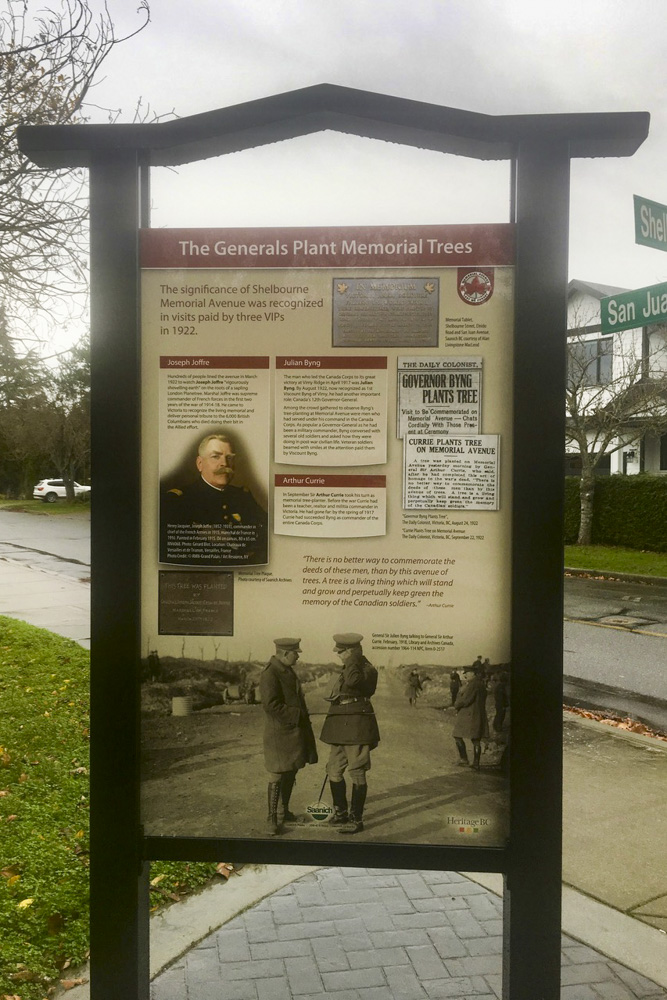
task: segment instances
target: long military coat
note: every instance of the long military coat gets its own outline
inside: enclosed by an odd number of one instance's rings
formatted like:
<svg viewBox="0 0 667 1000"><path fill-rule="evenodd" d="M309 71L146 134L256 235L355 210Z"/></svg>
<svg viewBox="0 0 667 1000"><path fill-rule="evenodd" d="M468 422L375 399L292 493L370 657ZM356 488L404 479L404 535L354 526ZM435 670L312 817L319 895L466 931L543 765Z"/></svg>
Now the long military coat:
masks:
<svg viewBox="0 0 667 1000"><path fill-rule="evenodd" d="M380 740L379 730L370 696L374 692L377 681L377 671L361 652L345 664L330 701L330 707L322 729L320 739L325 743L332 745L369 745L371 749L377 746Z"/></svg>
<svg viewBox="0 0 667 1000"><path fill-rule="evenodd" d="M293 669L283 664L274 655L261 675L259 683L262 705L265 714L264 737L263 743L266 770L270 772L296 771L309 763L318 763L316 744L300 682Z"/></svg>
<svg viewBox="0 0 667 1000"><path fill-rule="evenodd" d="M485 682L481 676L477 676L463 686L456 697L455 706L457 714L452 733L453 737L477 739L487 736L489 731L486 710L486 704L487 692Z"/></svg>

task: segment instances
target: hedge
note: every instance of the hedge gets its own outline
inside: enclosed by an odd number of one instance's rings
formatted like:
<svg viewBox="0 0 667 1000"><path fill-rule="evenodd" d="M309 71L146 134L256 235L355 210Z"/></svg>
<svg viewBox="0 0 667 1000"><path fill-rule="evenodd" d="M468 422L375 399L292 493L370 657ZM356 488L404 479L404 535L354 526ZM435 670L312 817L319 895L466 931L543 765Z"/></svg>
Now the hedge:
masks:
<svg viewBox="0 0 667 1000"><path fill-rule="evenodd" d="M644 474L631 476L617 475L596 478L592 530L592 544L620 546L658 552L667 552L667 477ZM565 540L567 545L576 542L579 526L579 477L565 477Z"/></svg>

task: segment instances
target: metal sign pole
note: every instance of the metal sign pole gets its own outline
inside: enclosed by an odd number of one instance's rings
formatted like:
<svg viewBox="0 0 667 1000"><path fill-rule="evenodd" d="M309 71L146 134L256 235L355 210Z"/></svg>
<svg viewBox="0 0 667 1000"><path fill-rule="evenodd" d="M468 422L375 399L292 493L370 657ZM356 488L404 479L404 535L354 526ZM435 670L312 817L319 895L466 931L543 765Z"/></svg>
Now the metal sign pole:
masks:
<svg viewBox="0 0 667 1000"><path fill-rule="evenodd" d="M503 998L514 1000L558 1000L560 988L562 760L562 703L563 473L565 348L569 207L569 152L567 142L521 143L517 159L517 248L516 271L513 539L512 708L510 867L505 879L504 910L505 957Z"/></svg>
<svg viewBox="0 0 667 1000"><path fill-rule="evenodd" d="M139 166L137 153L132 150L93 158L90 169L91 263L92 476L95 482L91 529L91 564L96 583L92 593L91 620L91 996L96 1000L125 997L147 1000L149 993L148 940L148 864L142 861L139 833L138 678L140 606L139 581L139 378L138 287Z"/></svg>

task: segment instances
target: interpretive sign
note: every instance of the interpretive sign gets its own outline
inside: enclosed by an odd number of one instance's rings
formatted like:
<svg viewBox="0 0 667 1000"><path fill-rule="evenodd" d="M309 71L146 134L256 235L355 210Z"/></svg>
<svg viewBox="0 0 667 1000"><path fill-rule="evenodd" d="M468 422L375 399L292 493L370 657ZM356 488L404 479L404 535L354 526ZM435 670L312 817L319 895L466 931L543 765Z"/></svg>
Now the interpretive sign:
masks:
<svg viewBox="0 0 667 1000"><path fill-rule="evenodd" d="M634 194L635 243L667 251L667 206L638 196Z"/></svg>
<svg viewBox="0 0 667 1000"><path fill-rule="evenodd" d="M332 840L349 810L356 841L503 847L508 831L507 751L509 738L511 493L513 344L513 229L512 225L262 230L142 230L143 649L152 655L144 677L142 819L147 836L264 838L269 787L269 832L299 840ZM172 696L188 697L192 715L170 716ZM359 674L354 688L346 680L351 661ZM271 812L271 788L284 804Z"/></svg>
<svg viewBox="0 0 667 1000"><path fill-rule="evenodd" d="M667 282L613 295L601 299L601 333L612 333L628 329L640 328L647 325L667 322Z"/></svg>

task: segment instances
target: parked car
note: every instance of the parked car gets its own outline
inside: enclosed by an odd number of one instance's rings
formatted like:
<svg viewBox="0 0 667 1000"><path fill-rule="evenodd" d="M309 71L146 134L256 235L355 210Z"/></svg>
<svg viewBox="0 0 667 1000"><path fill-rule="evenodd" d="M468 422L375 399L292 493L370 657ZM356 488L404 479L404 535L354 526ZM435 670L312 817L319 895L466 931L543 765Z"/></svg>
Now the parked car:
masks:
<svg viewBox="0 0 667 1000"><path fill-rule="evenodd" d="M40 499L44 502L53 503L59 498L66 498L66 489L63 479L43 479L34 487L33 494L33 499ZM92 487L79 484L75 482L73 484L75 496L89 496Z"/></svg>

